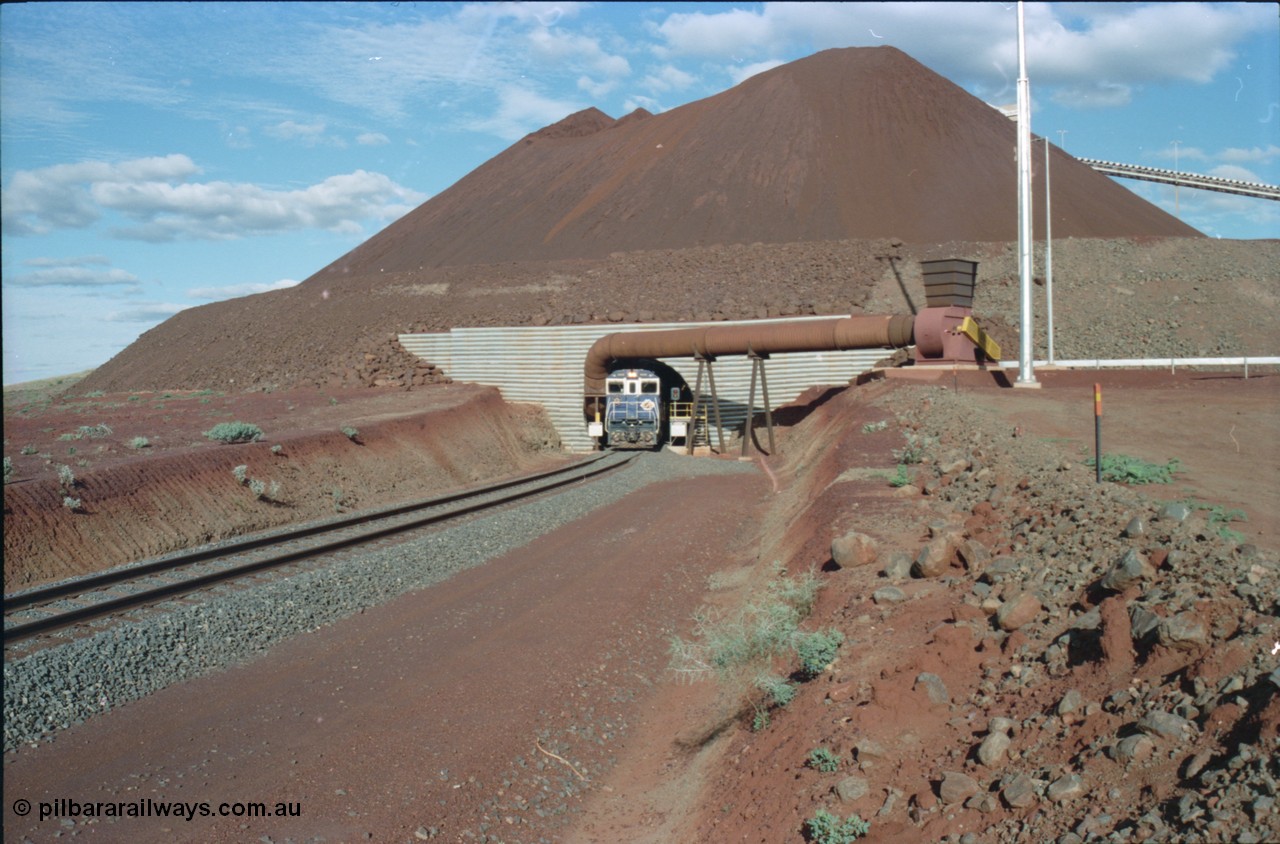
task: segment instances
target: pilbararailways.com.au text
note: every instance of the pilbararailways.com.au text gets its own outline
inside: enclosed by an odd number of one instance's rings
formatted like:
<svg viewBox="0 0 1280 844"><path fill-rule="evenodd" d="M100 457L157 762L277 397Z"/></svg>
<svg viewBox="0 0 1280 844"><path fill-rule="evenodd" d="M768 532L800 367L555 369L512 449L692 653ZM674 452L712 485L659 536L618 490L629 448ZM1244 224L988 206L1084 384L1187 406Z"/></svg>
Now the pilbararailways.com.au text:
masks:
<svg viewBox="0 0 1280 844"><path fill-rule="evenodd" d="M196 818L223 817L256 818L279 817L300 817L302 813L301 802L224 802L217 804L205 801L167 801L142 798L126 801L78 801L66 798L58 798L51 801L40 801L35 806L40 821L56 818L180 818L190 821ZM30 814L31 803L25 800L17 800L12 807L18 815Z"/></svg>

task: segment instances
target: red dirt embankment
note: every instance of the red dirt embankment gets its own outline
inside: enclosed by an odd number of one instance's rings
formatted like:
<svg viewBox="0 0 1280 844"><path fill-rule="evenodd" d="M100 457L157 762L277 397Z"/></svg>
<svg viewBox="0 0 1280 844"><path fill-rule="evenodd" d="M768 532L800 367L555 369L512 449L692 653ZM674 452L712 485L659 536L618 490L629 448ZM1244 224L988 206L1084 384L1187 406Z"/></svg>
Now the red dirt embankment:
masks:
<svg viewBox="0 0 1280 844"><path fill-rule="evenodd" d="M313 390L282 394L248 394L220 399L213 412L192 401L166 400L163 441L132 451L121 443L144 423L135 417L162 412L102 396L88 419L112 432L101 439L62 440L59 431L74 431L87 417L65 404L6 418L6 435L59 458L77 442L89 468L79 468L73 456L65 459L76 479L69 485L57 478L55 461L32 454L19 471L30 479L5 486L4 540L6 592L53 579L79 575L237 535L399 501L535 468L559 457L557 437L541 410L504 403L496 389L457 385L443 385L410 393L364 393L362 403L332 400ZM220 445L201 438L201 429L213 427L210 412L259 424L265 437L256 443ZM259 498L249 486L252 479L264 482L267 494ZM64 504L67 497L81 501L76 510ZM243 482L232 471L244 465Z"/></svg>

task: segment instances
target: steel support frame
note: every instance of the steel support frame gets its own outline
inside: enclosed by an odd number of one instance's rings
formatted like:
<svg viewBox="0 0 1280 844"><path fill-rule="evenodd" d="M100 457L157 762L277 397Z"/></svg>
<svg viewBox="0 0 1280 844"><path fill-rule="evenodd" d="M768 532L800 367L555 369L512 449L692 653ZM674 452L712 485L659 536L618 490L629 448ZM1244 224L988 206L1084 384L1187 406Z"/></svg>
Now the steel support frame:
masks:
<svg viewBox="0 0 1280 844"><path fill-rule="evenodd" d="M771 406L768 394L766 373L764 362L769 359L769 354L759 354L749 348L748 355L752 362L752 370L744 434L741 449L741 456L746 457L750 446L753 445L753 421L755 406L756 384L758 371L762 390L769 445L768 455L776 454Z"/></svg>
<svg viewBox="0 0 1280 844"><path fill-rule="evenodd" d="M712 365L715 360L715 356L703 355L695 351L693 357L698 363L689 433L686 438L686 454L693 455L696 433L696 427L699 411L704 398L702 392L703 374L705 369L711 392L711 404L715 418L720 454L725 454L725 449L722 421ZM710 445L710 432L708 432L708 442Z"/></svg>

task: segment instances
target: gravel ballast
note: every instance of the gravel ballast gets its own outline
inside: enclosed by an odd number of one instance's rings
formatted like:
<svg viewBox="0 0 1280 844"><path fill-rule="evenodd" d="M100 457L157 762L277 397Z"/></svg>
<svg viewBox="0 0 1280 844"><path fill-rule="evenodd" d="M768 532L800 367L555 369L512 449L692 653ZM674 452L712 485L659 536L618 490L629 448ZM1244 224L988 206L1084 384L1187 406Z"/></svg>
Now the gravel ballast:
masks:
<svg viewBox="0 0 1280 844"><path fill-rule="evenodd" d="M350 553L328 565L247 588L224 588L211 593L200 604L173 604L163 614L150 609L139 619L114 625L108 630L5 662L4 737L6 752L22 744L52 739L57 732L92 716L185 680L254 658L282 640L327 625L500 556L651 483L704 474L755 472L754 466L736 462L682 458L669 453L643 455L628 468L556 495L381 549Z"/></svg>

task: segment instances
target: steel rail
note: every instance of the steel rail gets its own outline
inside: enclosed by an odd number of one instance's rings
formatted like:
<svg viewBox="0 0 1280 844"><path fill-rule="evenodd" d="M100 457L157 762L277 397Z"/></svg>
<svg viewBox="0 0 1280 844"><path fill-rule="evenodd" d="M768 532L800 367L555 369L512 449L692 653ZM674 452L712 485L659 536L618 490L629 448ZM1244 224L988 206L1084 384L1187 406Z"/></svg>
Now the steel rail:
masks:
<svg viewBox="0 0 1280 844"><path fill-rule="evenodd" d="M432 498L374 509L317 524L306 525L281 533L248 537L229 541L223 544L205 547L139 565L125 567L8 596L3 601L4 615L60 598L139 578L149 574L157 574L196 563L327 532L331 532L378 519L443 505L577 470L608 455L602 454L567 466L525 475Z"/></svg>
<svg viewBox="0 0 1280 844"><path fill-rule="evenodd" d="M283 552L216 571L151 588L133 594L59 612L43 618L13 624L4 629L2 641L6 644L185 594L219 583L320 555L330 553L403 532L491 509L589 479L628 465L637 456L629 455L584 472L580 471L614 455L609 452L576 464L438 498L364 513L340 521L244 541L150 564L36 590L46 596L13 610L34 608L44 601L86 593L102 586L114 585L215 558L231 556L247 550L288 543L297 539L364 523L392 518L412 511L441 506L553 477L554 481L532 488L388 525L377 526L353 535ZM87 587L87 582L108 579ZM11 612L6 600L5 613Z"/></svg>

